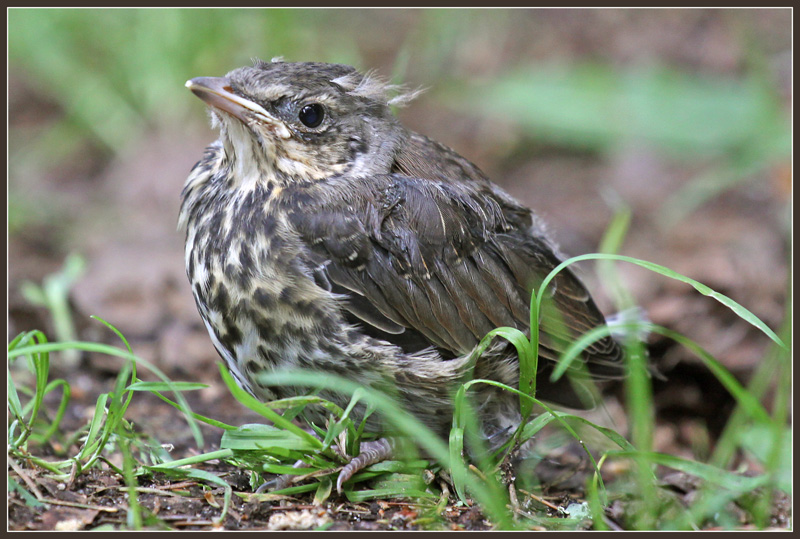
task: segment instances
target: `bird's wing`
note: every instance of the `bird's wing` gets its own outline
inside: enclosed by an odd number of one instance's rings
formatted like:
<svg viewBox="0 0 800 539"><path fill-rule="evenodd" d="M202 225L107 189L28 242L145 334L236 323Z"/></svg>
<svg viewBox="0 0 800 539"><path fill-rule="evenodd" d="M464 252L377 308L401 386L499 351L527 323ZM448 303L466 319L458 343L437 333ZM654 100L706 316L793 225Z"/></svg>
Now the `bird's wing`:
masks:
<svg viewBox="0 0 800 539"><path fill-rule="evenodd" d="M469 353L485 334L496 327L509 326L528 331L530 293L559 262L546 240L530 232L530 215L520 220L521 213L504 211L505 201L494 192L490 184L439 182L392 174L359 179L333 179L297 190L288 216L313 254L319 277L349 297L346 307L366 328L374 328L380 336L402 346L405 338L422 347L434 346L451 357ZM582 283L566 268L552 283L540 327L542 357L553 360L575 337L605 322ZM587 348L584 358L597 376L619 375L621 349L608 337Z"/></svg>

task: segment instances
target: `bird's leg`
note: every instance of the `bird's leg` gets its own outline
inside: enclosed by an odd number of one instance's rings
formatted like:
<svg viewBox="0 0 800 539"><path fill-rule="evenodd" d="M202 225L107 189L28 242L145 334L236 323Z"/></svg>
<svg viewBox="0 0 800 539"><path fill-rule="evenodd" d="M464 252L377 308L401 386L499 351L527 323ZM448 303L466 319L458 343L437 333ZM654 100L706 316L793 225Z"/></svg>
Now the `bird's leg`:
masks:
<svg viewBox="0 0 800 539"><path fill-rule="evenodd" d="M358 472L370 465L390 458L394 455L395 447L394 439L389 438L381 438L374 441L360 443L360 454L349 460L340 472L337 479L337 492L341 494L343 483L349 480ZM279 490L289 487L295 475L291 474L282 474L258 487L256 493ZM292 468L306 468L310 465L302 460L297 460ZM337 452L345 459L350 458L339 448Z"/></svg>
<svg viewBox="0 0 800 539"><path fill-rule="evenodd" d="M282 474L269 481L265 482L257 488L256 493L261 493L266 491L281 490L290 486L294 475L290 474ZM299 460L294 463L293 468L305 468L310 466L302 460Z"/></svg>
<svg viewBox="0 0 800 539"><path fill-rule="evenodd" d="M390 438L381 438L374 441L360 443L360 453L355 457L340 471L337 481L337 492L341 494L343 483L347 481L351 478L359 471L372 464L388 459L394 455L395 447L394 441Z"/></svg>
<svg viewBox="0 0 800 539"><path fill-rule="evenodd" d="M266 491L281 490L290 486L295 475L293 474L282 474L264 483L257 488L256 493L261 493ZM292 467L297 469L309 467L309 464L302 460L297 460ZM309 427L304 430L313 436L317 436L315 432Z"/></svg>

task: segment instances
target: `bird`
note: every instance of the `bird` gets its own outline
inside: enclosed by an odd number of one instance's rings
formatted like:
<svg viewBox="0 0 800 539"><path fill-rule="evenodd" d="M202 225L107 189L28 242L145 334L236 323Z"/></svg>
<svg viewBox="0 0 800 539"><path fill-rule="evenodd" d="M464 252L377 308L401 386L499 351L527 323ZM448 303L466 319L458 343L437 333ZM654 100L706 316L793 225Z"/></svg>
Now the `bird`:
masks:
<svg viewBox="0 0 800 539"><path fill-rule="evenodd" d="M519 358L512 344L498 338L476 359L473 354L484 336L496 327L511 327L530 335L530 298L545 276L565 259L539 216L490 180L477 166L448 147L403 126L392 109L407 104L419 93L391 83L372 71L361 72L349 65L314 62L289 62L278 58L235 69L222 77L198 77L187 81L186 87L209 107L212 126L220 133L189 173L181 194L179 225L185 232L185 265L195 302L213 343L238 385L263 402L299 394L300 388L269 384L269 373L298 368L344 377L371 388L391 388L401 407L445 440L452 425L453 394L466 375L493 380L515 388L519 387ZM578 385L565 376L554 382L548 378L559 356L574 339L606 321L580 278L568 267L559 272L547 290L539 328L539 366L536 398L577 409L589 406ZM495 448L506 441L522 420L517 396L487 384L474 391L474 410L484 438ZM589 378L603 381L623 376L623 349L613 337L606 336L585 347L579 360ZM361 444L361 451L340 472L337 489L359 469L392 456L395 446L390 436ZM366 424L381 431L387 424L373 414ZM350 398L330 392L326 397L345 406ZM325 411L307 411L310 421L324 421ZM351 416L359 422L365 411L358 405Z"/></svg>

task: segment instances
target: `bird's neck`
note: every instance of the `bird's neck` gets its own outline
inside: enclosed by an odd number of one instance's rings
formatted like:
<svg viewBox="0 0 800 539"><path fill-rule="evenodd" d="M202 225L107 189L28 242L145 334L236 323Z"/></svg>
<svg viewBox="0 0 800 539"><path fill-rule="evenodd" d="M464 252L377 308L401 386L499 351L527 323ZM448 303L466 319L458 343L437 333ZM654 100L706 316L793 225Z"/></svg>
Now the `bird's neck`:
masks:
<svg viewBox="0 0 800 539"><path fill-rule="evenodd" d="M242 125L237 122L229 124L223 132L220 159L227 169L228 189L244 193L251 192L258 186L271 190L277 186L286 185L291 178L281 170L280 163L283 156L275 145L267 141L259 141Z"/></svg>

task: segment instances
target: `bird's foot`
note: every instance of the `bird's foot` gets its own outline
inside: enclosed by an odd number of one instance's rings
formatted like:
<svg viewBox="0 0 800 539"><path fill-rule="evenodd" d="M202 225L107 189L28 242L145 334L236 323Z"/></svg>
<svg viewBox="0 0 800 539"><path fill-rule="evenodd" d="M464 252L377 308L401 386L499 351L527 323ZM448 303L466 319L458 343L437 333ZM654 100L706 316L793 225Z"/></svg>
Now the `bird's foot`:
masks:
<svg viewBox="0 0 800 539"><path fill-rule="evenodd" d="M360 443L360 453L348 462L339 473L336 484L337 492L341 494L342 490L342 485L360 471L370 465L391 458L394 454L394 441L389 438L381 438L374 441ZM268 481L259 486L255 493L280 490L290 486L296 476L292 474L283 474ZM299 460L292 467L297 468L305 468L309 466L306 462ZM346 459L350 458L341 451L340 456Z"/></svg>
<svg viewBox="0 0 800 539"><path fill-rule="evenodd" d="M337 479L337 492L341 494L343 484L354 476L358 472L363 469L372 464L386 460L393 456L395 448L393 441L389 438L381 438L374 441L360 443L360 453L355 457L341 470Z"/></svg>
<svg viewBox="0 0 800 539"><path fill-rule="evenodd" d="M282 474L264 483L257 488L256 493L261 493L271 491L281 490L290 486L295 475L291 474ZM293 466L293 468L305 468L309 466L306 462L298 459Z"/></svg>

